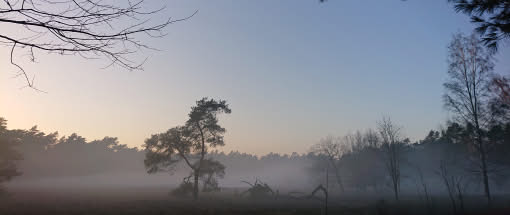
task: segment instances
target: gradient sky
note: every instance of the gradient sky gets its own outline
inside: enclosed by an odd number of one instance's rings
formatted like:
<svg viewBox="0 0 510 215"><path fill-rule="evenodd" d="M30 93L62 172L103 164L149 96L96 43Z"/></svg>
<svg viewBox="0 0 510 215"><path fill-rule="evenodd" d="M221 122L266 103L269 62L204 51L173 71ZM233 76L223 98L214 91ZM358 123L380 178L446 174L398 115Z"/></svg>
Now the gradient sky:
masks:
<svg viewBox="0 0 510 215"><path fill-rule="evenodd" d="M36 85L49 93L41 93L28 89L18 89L24 85L23 79L12 77L16 70L9 63L9 48L0 46L0 115L9 120L9 128L29 128L34 125L47 132L58 131L62 136L75 132L90 140L110 136L119 137L120 142L132 146L141 146L150 135L184 123L191 106L199 99L206 96L228 100L233 111L231 115L221 117L221 123L227 130L225 151L236 150L263 155L271 151L283 153L305 152L322 137L329 135L343 135L358 129L375 128L377 120L387 115L404 128L404 134L414 140L424 137L429 129L437 129L449 117L442 105L442 84L446 79L446 47L455 32L469 33L473 28L467 16L455 13L446 0L421 1L415 0L328 1L320 5L316 0L198 1L183 0L179 1L147 1L151 4L167 4L167 9L158 18L168 17L181 18L199 10L198 14L189 20L169 26L166 38L149 40L148 44L163 51L143 53L149 57L144 71L130 72L115 68L101 69L107 62L99 60L86 60L76 57L38 54L36 63L31 63L22 56L20 60L27 71L34 75ZM509 46L505 45L498 55L497 72L506 74L510 72L510 56Z"/></svg>

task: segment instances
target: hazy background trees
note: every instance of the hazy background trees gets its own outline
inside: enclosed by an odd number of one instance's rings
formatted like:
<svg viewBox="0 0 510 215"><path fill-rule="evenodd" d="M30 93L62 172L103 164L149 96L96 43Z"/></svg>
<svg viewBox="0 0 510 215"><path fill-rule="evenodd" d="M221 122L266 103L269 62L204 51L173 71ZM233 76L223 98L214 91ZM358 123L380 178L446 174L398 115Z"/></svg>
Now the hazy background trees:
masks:
<svg viewBox="0 0 510 215"><path fill-rule="evenodd" d="M288 191L308 191L318 184L325 184L326 166L330 166L330 195L335 196L363 195L378 198L394 198L394 188L390 174L387 168L380 134L368 129L359 132L363 138L360 145L352 146L352 139L345 136L357 136L356 132L337 138L336 143L342 144L342 154L333 160L338 166L338 172L342 179L344 191L340 190L330 162L323 155L314 153L298 154L286 154L272 153L258 156L246 153L208 150L203 166L210 160L217 161L214 168L203 167L199 178L202 190L214 190L218 187L235 188L244 187L242 180L251 181L258 179L284 194ZM27 130L6 130L9 135L21 141L12 148L24 155L24 160L17 161L17 171L24 174L11 180L8 185L25 187L36 186L73 186L163 186L167 189L175 188L184 177L193 177L184 161L175 165L171 176L164 172L154 175L146 175L143 163L146 151L121 145L115 138L110 137L89 141L77 134L61 137L56 132L47 134L34 127ZM448 190L440 174L442 160L449 176L462 179L463 196L471 196L484 193L479 173L473 172L477 163L472 161L474 151L470 143L473 130L459 123L452 122L443 129L429 132L422 140L406 144L404 152L405 158L400 167L401 181L399 196L413 195L430 196L443 195L448 196ZM499 193L508 192L507 172L510 161L507 156L510 151L510 127L505 123L490 128L486 135L488 139L495 140L490 156L498 166L492 166L491 175L493 189ZM453 188L455 201L459 203L456 186ZM193 182L191 178L190 188L189 193L193 190ZM453 160L445 160L445 158L456 158ZM371 139L379 140L374 143ZM216 179L224 177L221 181ZM418 192L417 182L420 188Z"/></svg>
<svg viewBox="0 0 510 215"><path fill-rule="evenodd" d="M334 137L330 136L321 140L320 142L312 147L312 151L317 155L319 159L314 169L329 169L326 167L331 166L337 178L341 177L345 179L350 190L355 192L366 191L371 188L375 193L379 187L383 187L387 184L386 177L389 177L390 186L396 200L399 200L399 195L401 179L401 167L405 154L405 148L409 141L403 138L401 134L400 127L396 126L389 118L385 117L377 123L378 127L378 133L369 128L366 132L358 131L343 137ZM327 162L320 161L320 158L325 158Z"/></svg>
<svg viewBox="0 0 510 215"><path fill-rule="evenodd" d="M143 161L145 157L145 150L120 144L116 137L106 137L95 140L88 140L79 134L73 134L66 136L60 136L57 132L45 133L35 126L29 129L7 129L2 135L6 134L19 141L11 147L23 156L23 160L16 161L17 171L24 173L11 181L9 185L26 187L35 186L47 187L60 186L64 187L99 186L163 186L170 189L182 182L182 178L190 175L189 169L184 162L176 165L173 174L166 172L147 176ZM290 154L271 153L263 155L256 155L237 151L223 152L208 148L202 173L199 178L202 186L204 182L210 181L206 189L214 189L211 185L215 183L219 186L236 187L242 186L241 180L253 181L257 178L273 185L279 184L287 189L294 187L299 187L312 181L306 171L314 156L296 153ZM207 167L209 159L220 163L212 163L211 168ZM216 180L225 176L224 180Z"/></svg>
<svg viewBox="0 0 510 215"><path fill-rule="evenodd" d="M322 139L316 144L312 146L311 151L319 156L319 157L322 160L318 162L326 165L318 165L317 168L323 168L326 172L326 177L329 177L330 172L334 176L336 180L335 180L341 190L344 191L343 179L339 167L340 163L337 161L342 157L344 153L348 152L347 145L343 144L342 140L338 137L329 136ZM329 178L328 181L326 186L330 187L329 186Z"/></svg>
<svg viewBox="0 0 510 215"><path fill-rule="evenodd" d="M394 194L396 200L399 200L399 196L401 180L401 167L404 155L404 151L405 143L401 133L401 128L393 123L390 118L385 117L380 121L378 123L378 130L380 134L381 140L381 145L383 161L389 176L390 176Z"/></svg>
<svg viewBox="0 0 510 215"><path fill-rule="evenodd" d="M20 173L17 166L17 161L22 159L21 154L14 149L15 145L20 143L17 139L9 134L6 128L6 120L0 117L0 192L2 192L2 183L10 180L14 177L21 175L21 171Z"/></svg>

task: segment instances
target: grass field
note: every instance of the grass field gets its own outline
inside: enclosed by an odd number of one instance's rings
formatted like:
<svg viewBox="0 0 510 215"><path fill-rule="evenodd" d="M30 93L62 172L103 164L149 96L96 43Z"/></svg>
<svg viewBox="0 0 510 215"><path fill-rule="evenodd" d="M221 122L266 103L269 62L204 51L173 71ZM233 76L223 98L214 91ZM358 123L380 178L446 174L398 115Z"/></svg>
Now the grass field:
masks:
<svg viewBox="0 0 510 215"><path fill-rule="evenodd" d="M295 199L284 195L274 198L255 200L240 196L239 192L242 188L228 190L213 194L203 194L200 200L196 202L188 198L180 199L168 195L169 187L141 187L119 188L100 187L62 188L57 189L47 188L17 188L9 188L9 194L0 197L0 215L30 214L82 215L117 214L145 214L149 215L174 214L262 214L266 215L275 214L325 214L324 205L322 201L307 199ZM405 197L398 202L392 201L390 197L357 196L341 197L336 196L329 199L328 214L357 214L361 215L380 214L453 214L448 199L441 197L435 197L434 204L427 207L419 198ZM484 202L482 197L469 197L466 203L466 214L510 214L510 199L499 195L491 210L486 209L480 202Z"/></svg>

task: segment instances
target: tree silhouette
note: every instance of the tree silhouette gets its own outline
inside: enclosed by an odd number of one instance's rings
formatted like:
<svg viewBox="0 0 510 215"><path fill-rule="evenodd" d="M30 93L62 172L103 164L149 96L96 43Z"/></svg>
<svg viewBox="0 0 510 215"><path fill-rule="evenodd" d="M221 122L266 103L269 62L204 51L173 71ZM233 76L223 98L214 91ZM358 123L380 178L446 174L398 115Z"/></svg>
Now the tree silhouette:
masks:
<svg viewBox="0 0 510 215"><path fill-rule="evenodd" d="M488 143L485 139L484 134L486 129L489 125L493 118L489 105L493 95L490 92L491 72L493 68L493 61L492 56L483 46L480 40L473 34L470 36L465 36L461 34L456 34L449 46L449 55L448 59L449 65L448 71L449 79L444 85L446 91L444 97L444 103L447 108L454 113L458 122L464 124L469 128L472 128L473 141L471 143L477 151L480 163L480 172L483 181L485 193L489 203L491 199L489 184L487 157Z"/></svg>
<svg viewBox="0 0 510 215"><path fill-rule="evenodd" d="M506 119L510 118L510 79L507 77L500 75L494 74L493 77L490 87L492 92L496 93L497 96L491 101L491 104L493 112L497 114L499 118L506 118Z"/></svg>
<svg viewBox="0 0 510 215"><path fill-rule="evenodd" d="M510 1L506 0L448 0L449 2L453 2L456 11L464 13L470 16L472 22L478 25L476 31L481 34L483 43L492 51L497 51L498 47L500 41L510 38Z"/></svg>
<svg viewBox="0 0 510 215"><path fill-rule="evenodd" d="M10 180L14 177L21 175L17 168L16 161L20 160L22 159L21 154L14 150L13 147L18 143L15 138L11 136L6 128L6 120L0 117L0 184Z"/></svg>
<svg viewBox="0 0 510 215"><path fill-rule="evenodd" d="M192 171L194 180L193 191L194 200L198 199L198 195L199 189L198 185L200 177L204 167L205 156L209 148L213 148L224 145L223 134L227 131L218 124L217 114L222 113L230 114L231 110L226 102L227 101L204 98L196 102L196 106L192 107L187 121L184 126L179 126L169 129L167 132L153 135L145 141L146 158L144 162L149 174L161 171L166 171L170 170L179 162L183 160Z"/></svg>
<svg viewBox="0 0 510 215"><path fill-rule="evenodd" d="M363 147L354 149L349 152L344 154L339 161L342 165L342 170L346 171L348 176L346 182L347 186L354 187L361 191L367 191L367 189L371 187L375 192L377 189L379 184L383 184L386 173L384 163L380 161L382 151L381 148L377 147L378 143L370 143L368 139L364 138L366 143ZM368 133L364 133L366 138ZM373 136L373 133L369 134Z"/></svg>
<svg viewBox="0 0 510 215"><path fill-rule="evenodd" d="M397 126L392 122L390 118L384 117L378 124L378 129L380 134L381 142L381 148L386 169L391 179L393 192L396 200L399 200L400 187L401 181L401 165L403 157L404 142L401 136L401 128Z"/></svg>
<svg viewBox="0 0 510 215"><path fill-rule="evenodd" d="M225 174L225 166L219 162L211 159L204 159L202 164L202 168L200 173L200 177L203 182L203 184L202 191L205 192L218 191L219 189L217 178L223 178Z"/></svg>
<svg viewBox="0 0 510 215"><path fill-rule="evenodd" d="M340 170L338 166L338 161L347 150L344 145L338 137L329 136L321 139L318 144L312 145L311 151L322 157L326 159L326 169L329 169L328 166L331 165L335 174L336 181L342 191L344 191L344 187L342 177L340 173Z"/></svg>
<svg viewBox="0 0 510 215"><path fill-rule="evenodd" d="M14 53L17 50L25 49L30 57L31 61L35 61L37 51L55 54L78 55L88 59L99 57L104 57L110 61L109 66L116 65L129 70L139 70L144 62L133 62L131 56L140 49L152 49L140 41L140 36L146 35L150 37L160 37L165 35L160 31L170 24L187 19L169 19L156 24L150 21L150 17L163 9L143 11L144 0L130 1L121 3L112 1L92 0L66 0L58 1L36 0L6 0L0 2L0 23L2 28L11 27L9 31L1 31L0 36L0 44L10 47L10 63L19 69L19 76L25 77L28 87L34 87L33 78L30 78L20 64L15 62Z"/></svg>

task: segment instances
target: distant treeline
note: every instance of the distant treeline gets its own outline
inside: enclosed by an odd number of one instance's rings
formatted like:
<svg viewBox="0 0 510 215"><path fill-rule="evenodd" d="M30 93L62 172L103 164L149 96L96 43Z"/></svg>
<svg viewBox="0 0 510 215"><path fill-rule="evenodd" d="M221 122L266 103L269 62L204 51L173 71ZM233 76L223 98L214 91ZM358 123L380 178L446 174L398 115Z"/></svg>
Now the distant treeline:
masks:
<svg viewBox="0 0 510 215"><path fill-rule="evenodd" d="M59 136L58 132L46 133L39 130L37 125L27 130L21 129L6 130L3 135L11 139L15 139L16 144L13 148L22 154L23 159L18 162L18 169L23 173L22 178L52 177L65 176L83 176L96 174L122 172L146 172L143 162L145 156L145 152L137 147L129 147L124 144L120 144L116 137L104 137L103 139L90 141L83 137L75 133L68 136ZM216 150L208 153L208 157L214 158L227 166L227 172L232 169L250 171L271 167L265 162L291 163L298 160L309 160L315 156L311 153L307 154L292 153L292 155L273 153L261 156L233 151L227 153ZM5 125L7 120L0 118Z"/></svg>
<svg viewBox="0 0 510 215"><path fill-rule="evenodd" d="M451 189L452 194L456 195L483 190L479 167L480 162L473 141L472 126L462 126L456 123L450 123L446 128L439 131L432 130L421 140L412 143L407 139L402 139L396 144L385 146L385 142L378 133L369 130L365 132L358 132L342 137L327 137L311 148L318 156L314 158L316 161L312 169L318 174L325 176L325 171L329 171L329 183L334 186L345 191L377 193L383 191L388 191L392 186L392 174L398 175L399 192L411 193L423 195L440 192L444 193ZM488 144L487 159L491 185L500 189L493 189L498 193L507 192L508 181L510 161L510 123L492 125L486 134ZM398 160L398 169L391 170L391 160ZM327 181L323 176L321 182ZM454 187L449 188L445 185Z"/></svg>
<svg viewBox="0 0 510 215"><path fill-rule="evenodd" d="M264 172L277 175L291 168L317 183L325 183L326 168L329 168L330 188L339 189L341 184L345 190L356 191L379 192L391 188L391 178L387 170L383 141L380 136L372 131L355 133L336 140L323 140L311 148L310 152L286 154L272 153L262 156L234 151L227 153L216 151L209 152L208 156L226 165L226 175L233 173L241 180L244 175L252 177L254 173L261 174L262 179ZM51 177L81 176L128 172L144 173L144 151L137 148L131 148L118 142L117 138L111 137L90 141L77 134L59 137L58 133L44 133L35 126L30 129L7 130L1 134L17 141L15 149L22 154L23 160L18 161L18 168L24 179ZM442 174L448 174L452 177L462 177L467 189L481 189L476 166L475 151L469 144L471 129L452 122L447 128L440 131L430 131L423 140L412 143L407 139L403 140L400 173L402 177L402 189L421 192L437 190L442 190ZM489 157L491 184L505 186L510 159L510 123L495 125L487 132L487 136L493 144L490 145ZM329 143L340 147L333 157L328 157L327 151L318 150L318 146L326 147ZM335 164L329 166L331 160ZM175 171L179 172L179 165ZM7 120L1 119L4 124Z"/></svg>

